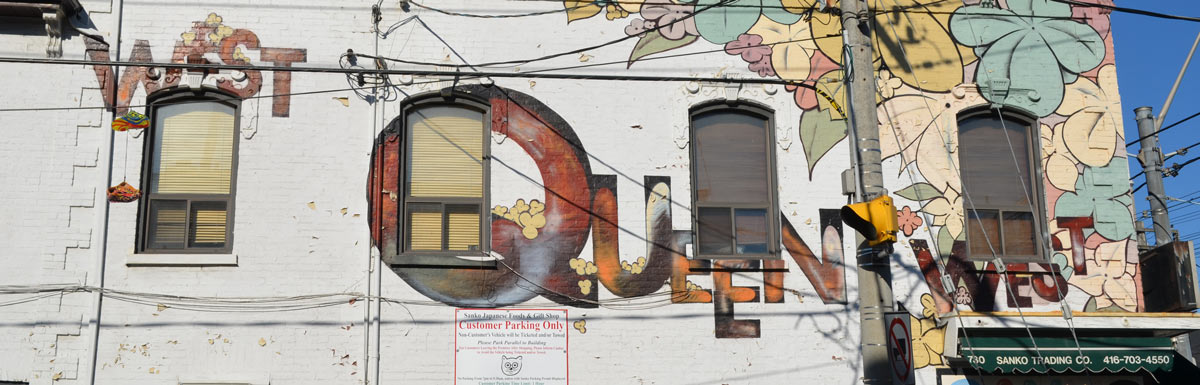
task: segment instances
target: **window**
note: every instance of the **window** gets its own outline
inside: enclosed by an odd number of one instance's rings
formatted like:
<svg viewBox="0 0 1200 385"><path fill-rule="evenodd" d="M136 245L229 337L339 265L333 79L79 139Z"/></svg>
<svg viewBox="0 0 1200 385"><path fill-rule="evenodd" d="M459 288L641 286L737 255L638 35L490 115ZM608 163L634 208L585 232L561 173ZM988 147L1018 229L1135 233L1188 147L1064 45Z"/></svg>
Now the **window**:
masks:
<svg viewBox="0 0 1200 385"><path fill-rule="evenodd" d="M966 196L962 198L969 259L990 260L996 255L1005 257L1007 261L1045 260L1041 256L1041 193L1037 168L1041 164L1037 160L1033 119L1006 112L1002 113L992 109L961 115L958 124L959 148L958 154L961 165L962 186Z"/></svg>
<svg viewBox="0 0 1200 385"><path fill-rule="evenodd" d="M778 256L778 238L779 218L776 200L776 188L773 163L774 131L770 113L756 108L731 108L720 106L694 111L691 119L693 208L697 255L704 258L774 258Z"/></svg>
<svg viewBox="0 0 1200 385"><path fill-rule="evenodd" d="M486 242L489 223L483 220L487 205L485 184L487 172L486 155L489 131L485 129L486 109L470 104L453 104L437 102L412 104L403 113L405 142L404 171L404 192L402 210L403 252L415 255L445 254L463 256L480 255L488 250Z"/></svg>
<svg viewBox="0 0 1200 385"><path fill-rule="evenodd" d="M152 125L147 134L143 171L144 196L142 201L138 251L149 253L229 253L232 245L232 225L237 147L238 105L233 97L187 93L158 99L151 106Z"/></svg>

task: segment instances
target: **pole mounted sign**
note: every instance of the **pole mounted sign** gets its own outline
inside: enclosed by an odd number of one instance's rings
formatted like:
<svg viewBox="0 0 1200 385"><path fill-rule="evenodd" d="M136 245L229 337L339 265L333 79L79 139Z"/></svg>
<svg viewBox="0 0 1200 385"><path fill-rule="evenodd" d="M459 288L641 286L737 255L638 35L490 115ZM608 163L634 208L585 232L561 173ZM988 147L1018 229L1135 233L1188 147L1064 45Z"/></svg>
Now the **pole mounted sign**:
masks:
<svg viewBox="0 0 1200 385"><path fill-rule="evenodd" d="M910 328L910 315L906 312L890 312L885 315L885 322L887 329L887 337L890 366L892 370L892 383L899 385L913 385L915 381L914 376L913 359Z"/></svg>

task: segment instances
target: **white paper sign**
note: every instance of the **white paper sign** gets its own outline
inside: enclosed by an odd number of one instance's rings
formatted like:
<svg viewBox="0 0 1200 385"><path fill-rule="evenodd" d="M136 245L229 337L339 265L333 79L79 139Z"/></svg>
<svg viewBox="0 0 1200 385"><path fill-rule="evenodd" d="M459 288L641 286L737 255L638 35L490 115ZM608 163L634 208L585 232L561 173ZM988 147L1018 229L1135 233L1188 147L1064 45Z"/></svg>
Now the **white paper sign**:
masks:
<svg viewBox="0 0 1200 385"><path fill-rule="evenodd" d="M464 385L564 385L568 384L567 335L567 311L560 309L530 310L466 309L456 309L454 328L455 338L455 384Z"/></svg>

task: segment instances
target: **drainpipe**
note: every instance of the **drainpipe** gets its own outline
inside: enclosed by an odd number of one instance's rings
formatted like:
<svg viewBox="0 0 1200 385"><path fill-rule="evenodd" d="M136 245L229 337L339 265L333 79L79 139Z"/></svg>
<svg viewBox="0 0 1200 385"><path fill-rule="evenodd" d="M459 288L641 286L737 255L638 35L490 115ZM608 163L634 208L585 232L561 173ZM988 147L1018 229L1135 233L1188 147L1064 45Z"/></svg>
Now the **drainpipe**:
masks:
<svg viewBox="0 0 1200 385"><path fill-rule="evenodd" d="M94 298L92 309L93 318L89 322L91 327L92 357L86 383L96 385L96 381L102 309L103 291L105 287L105 274L107 259L108 233L110 218L110 204L107 199L107 188L112 185L115 143L115 131L106 128L108 150L106 154L107 159L102 163L106 165L105 183L100 188L96 198L101 200L103 208L100 216L97 220L98 257L93 272L94 287L100 288L92 294ZM119 63L121 59L121 41L124 0L113 0L117 3L115 10L116 24L113 55L115 63ZM118 117L118 94L120 70L119 66L114 65L113 69L111 98L112 102L111 114L112 121ZM128 145L124 150L129 152Z"/></svg>

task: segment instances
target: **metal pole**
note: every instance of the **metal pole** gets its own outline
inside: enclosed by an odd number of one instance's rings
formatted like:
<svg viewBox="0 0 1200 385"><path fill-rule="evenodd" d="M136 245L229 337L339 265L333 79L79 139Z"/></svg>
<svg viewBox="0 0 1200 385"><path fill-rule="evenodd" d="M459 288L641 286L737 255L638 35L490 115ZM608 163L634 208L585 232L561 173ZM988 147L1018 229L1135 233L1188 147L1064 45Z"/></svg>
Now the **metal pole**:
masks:
<svg viewBox="0 0 1200 385"><path fill-rule="evenodd" d="M1173 99L1184 76L1198 45L1200 45L1200 33L1198 33L1196 38L1174 83L1163 106L1163 108L1154 122L1154 126L1156 130L1161 128L1162 124L1173 101ZM1147 135L1143 133L1141 136Z"/></svg>
<svg viewBox="0 0 1200 385"><path fill-rule="evenodd" d="M103 122L101 128L105 131L107 150L104 173L104 183L98 190L97 199L103 199L102 210L98 219L99 224L96 236L98 241L97 258L94 270L94 285L98 288L93 296L93 300L90 338L91 362L85 374L86 380L81 379L78 383L96 385L98 381L99 349L102 321L108 241L110 224L111 204L107 199L106 189L112 185L114 175L115 131L105 128ZM112 57L116 62L120 62L123 24L124 0L119 0L115 6L115 30ZM115 64L112 68L111 113L111 121L120 116L118 96L120 85L121 67ZM123 151L128 152L130 147L126 145ZM102 82L100 93L104 92Z"/></svg>
<svg viewBox="0 0 1200 385"><path fill-rule="evenodd" d="M1147 199L1150 205L1156 244L1161 246L1173 241L1173 231L1167 211L1162 169L1163 156L1158 145L1157 135L1152 134L1157 130L1151 107L1143 106L1134 109L1139 135L1143 137L1140 144L1141 148L1138 156L1144 165L1147 190Z"/></svg>
<svg viewBox="0 0 1200 385"><path fill-rule="evenodd" d="M875 98L876 91L872 42L870 36L871 21L866 0L843 0L841 4L843 28L844 48L849 111L852 159L856 167L859 185L858 195L864 202L887 194L883 184L878 122ZM890 384L892 380L884 315L893 310L893 296L891 288L890 245L872 247L861 242L857 255L860 308L860 316L863 380L864 384Z"/></svg>

